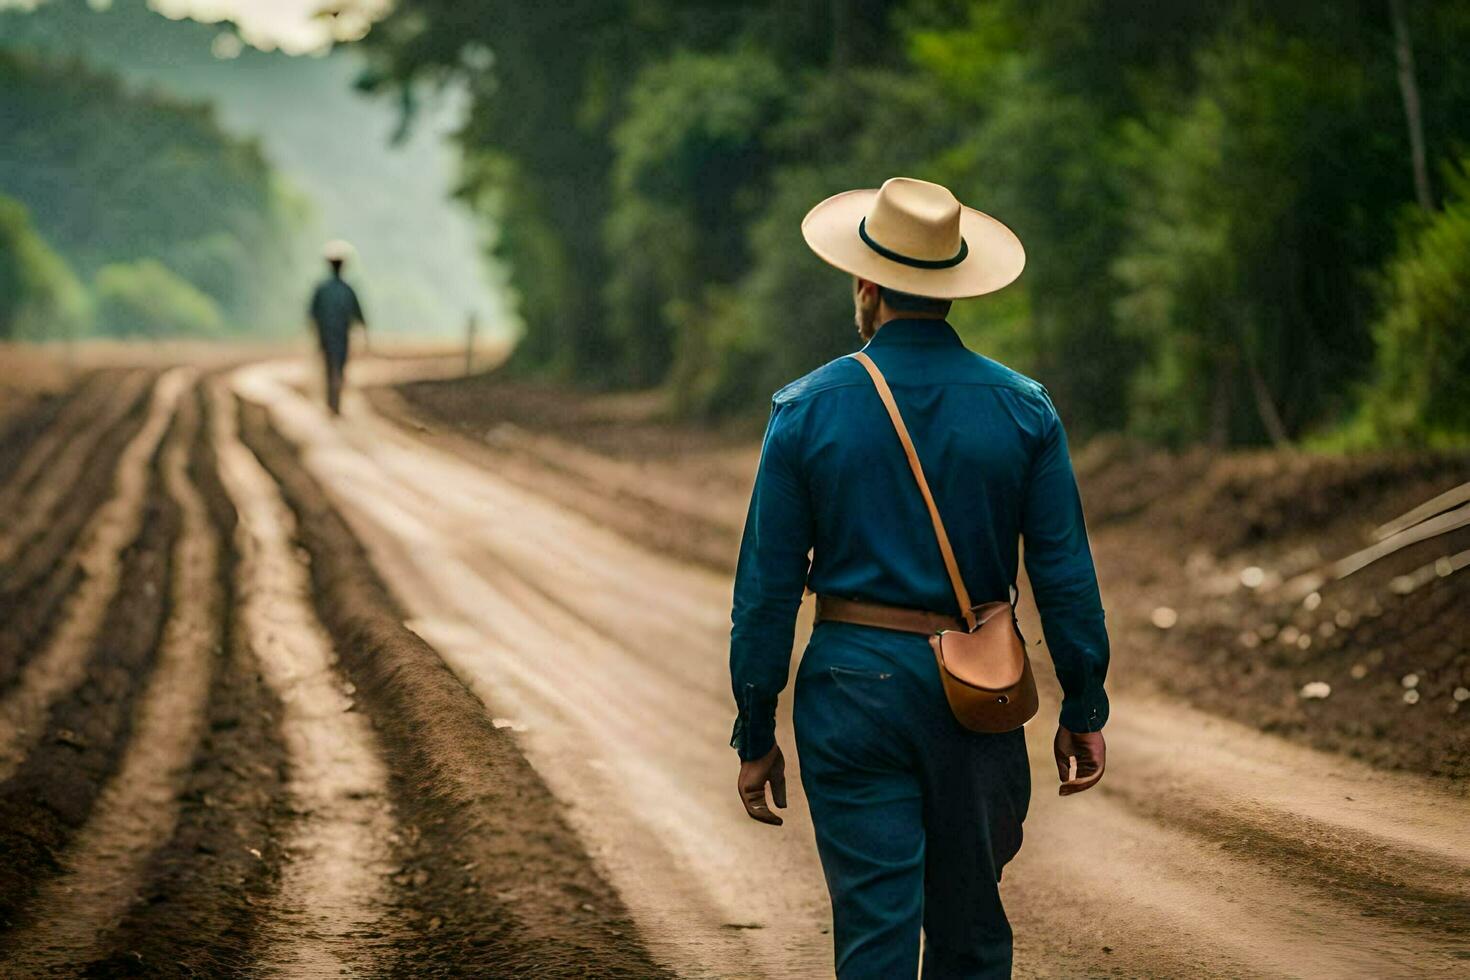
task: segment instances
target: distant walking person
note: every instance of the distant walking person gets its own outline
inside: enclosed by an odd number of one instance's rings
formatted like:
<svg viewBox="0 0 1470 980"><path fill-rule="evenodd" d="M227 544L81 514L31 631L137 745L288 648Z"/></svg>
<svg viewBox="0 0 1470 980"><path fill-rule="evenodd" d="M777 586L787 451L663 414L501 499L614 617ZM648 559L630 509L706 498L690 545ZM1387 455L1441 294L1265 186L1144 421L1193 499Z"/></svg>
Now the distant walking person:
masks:
<svg viewBox="0 0 1470 980"><path fill-rule="evenodd" d="M997 887L1003 867L1019 852L1031 788L1023 724L1037 709L1034 682L1012 608L1022 538L1027 569L1064 697L1053 748L1063 796L1087 790L1103 776L1109 646L1081 505L1060 420L1043 386L967 348L945 319L953 300L996 291L1019 277L1026 255L1016 236L999 221L962 205L943 186L896 177L877 190L853 190L821 202L803 220L803 237L821 259L850 275L863 352L835 360L776 392L743 537L734 594L731 673L738 713L732 740L741 760L737 789L751 818L780 825L766 797L768 783L777 808L786 804L784 761L775 737L776 699L787 683L796 614L805 588L816 593L816 623L796 679L793 715L800 770L833 908L836 972L841 979L915 977L923 938L923 978L1005 978L1012 972L1012 935Z"/></svg>
<svg viewBox="0 0 1470 980"><path fill-rule="evenodd" d="M342 279L342 270L352 251L351 245L342 241L331 241L325 247L324 252L331 274L315 288L310 305L310 315L316 326L325 368L327 403L333 414L340 414L340 401L346 363L349 351L349 333L354 322L366 329L366 322L356 292Z"/></svg>

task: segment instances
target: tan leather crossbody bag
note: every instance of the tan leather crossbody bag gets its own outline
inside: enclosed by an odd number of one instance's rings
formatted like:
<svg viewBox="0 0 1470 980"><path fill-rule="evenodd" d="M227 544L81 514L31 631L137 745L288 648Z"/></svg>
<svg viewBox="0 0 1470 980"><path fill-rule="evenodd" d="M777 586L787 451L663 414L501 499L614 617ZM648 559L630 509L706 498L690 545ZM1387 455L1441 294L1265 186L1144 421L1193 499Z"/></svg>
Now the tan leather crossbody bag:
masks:
<svg viewBox="0 0 1470 980"><path fill-rule="evenodd" d="M946 697L957 720L970 730L995 733L1017 730L1038 711L1038 697L1032 670L1010 602L998 601L973 605L960 573L952 546L911 438L884 375L867 354L860 352L852 355L867 370L893 424L932 521L934 531L963 619L963 629L941 629L930 635L929 642L935 654Z"/></svg>

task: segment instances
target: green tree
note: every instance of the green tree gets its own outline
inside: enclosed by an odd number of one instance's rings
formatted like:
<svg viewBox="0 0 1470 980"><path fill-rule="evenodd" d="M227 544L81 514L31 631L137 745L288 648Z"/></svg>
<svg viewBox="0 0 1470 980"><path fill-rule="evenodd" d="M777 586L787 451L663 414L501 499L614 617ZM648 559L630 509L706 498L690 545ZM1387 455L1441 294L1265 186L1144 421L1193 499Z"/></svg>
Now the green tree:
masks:
<svg viewBox="0 0 1470 980"><path fill-rule="evenodd" d="M736 280L711 288L703 300L678 309L675 364L670 379L677 402L688 413L709 417L757 413L776 388L832 358L853 350L859 342L855 332L842 329L852 321L851 280L819 260L806 248L798 227L812 205L829 195L855 187L874 187L895 173L935 177L927 160L957 135L945 105L930 89L904 74L889 70L856 69L839 72L810 71L801 77L795 104L767 138L771 154L780 161L745 232L749 265Z"/></svg>
<svg viewBox="0 0 1470 980"><path fill-rule="evenodd" d="M74 61L64 63L0 49L0 106L5 152L0 153L0 190L26 205L39 232L86 279L109 263L151 257L166 263L204 292L239 326L279 328L279 296L285 284L297 284L288 264L295 253L293 211L256 145L232 139L219 128L208 108L129 90L120 80Z"/></svg>
<svg viewBox="0 0 1470 980"><path fill-rule="evenodd" d="M1373 88L1360 67L1342 64L1336 48L1264 31L1226 35L1199 55L1199 84L1185 106L1130 129L1134 196L1132 233L1115 266L1123 290L1116 307L1124 328L1144 342L1148 366L1133 379L1133 423L1146 434L1178 440L1209 438L1215 442L1286 441L1346 407L1345 394L1371 363L1371 298L1361 276L1386 250L1382 227L1368 217L1391 212L1398 195L1344 176L1391 172L1398 160L1361 136L1360 124L1390 92L1391 77Z"/></svg>
<svg viewBox="0 0 1470 980"><path fill-rule="evenodd" d="M675 327L680 314L701 299L707 289L731 282L747 267L746 229L763 196L759 193L771 160L764 137L781 113L787 93L786 79L769 57L750 49L727 55L680 54L650 66L638 77L627 98L627 113L613 133L615 205L605 228L611 269L606 296L610 331L618 342L626 381L644 385L662 381L673 364Z"/></svg>
<svg viewBox="0 0 1470 980"><path fill-rule="evenodd" d="M1063 90L1036 49L1024 42L1023 25L998 5L977 7L970 21L957 28L915 31L910 45L921 74L950 100L952 117L962 120L959 138L940 152L935 161L938 177L962 198L994 214L1016 230L1028 249L1027 267L1020 282L1001 295L957 306L954 319L964 335L987 353L1043 378L1078 434L1120 427L1127 421L1126 387L1139 347L1117 330L1110 302L1115 289L1110 270L1125 227L1115 125L1093 99Z"/></svg>
<svg viewBox="0 0 1470 980"><path fill-rule="evenodd" d="M624 3L580 0L556 4L524 4L505 0L475 4L435 0L403 3L369 35L367 45L376 62L361 83L366 89L397 92L411 121L414 87L423 82L463 81L471 96L471 112L460 135L467 157L462 195L492 219L500 234L492 250L510 268L510 281L529 329L515 356L522 367L585 379L604 374L613 352L601 314L601 293L607 274L600 224L608 210L608 174L611 164L608 105L620 88L619 48L633 41L617 27L627 12Z"/></svg>
<svg viewBox="0 0 1470 980"><path fill-rule="evenodd" d="M0 339L38 340L73 337L84 329L88 312L85 292L69 266L36 232L23 205L12 199L0 195Z"/></svg>
<svg viewBox="0 0 1470 980"><path fill-rule="evenodd" d="M404 0L366 39L376 64L362 82L367 89L398 92L411 114L414 84L463 81L471 93L470 116L459 136L467 155L464 194L501 228L494 252L506 261L528 330L514 357L521 367L602 384L644 381L668 364L669 311L685 301L686 274L663 275L640 256L641 268L615 266L610 251L627 260L640 235L670 234L661 255L673 265L741 237L737 228L698 224L698 242L679 237L690 204L722 213L754 213L738 200L760 183L759 174L738 172L742 161L755 164L751 143L701 129L723 113L718 95L709 84L731 65L689 57L700 53L748 59L756 49L784 72L794 67L869 63L889 47L877 31L893 0L797 0L793 3L653 0L575 0L564 4L458 3L451 0ZM620 183L619 151L645 141L656 151L673 148L642 138L651 135L649 105L674 109L674 101L658 98L649 77L677 84L700 104L674 123L692 147L702 140L711 186L702 198L671 201L641 179ZM657 65L678 59L694 78ZM760 82L728 76L723 78L739 87Z"/></svg>
<svg viewBox="0 0 1470 980"><path fill-rule="evenodd" d="M1448 194L1443 210L1426 217L1408 218L1400 247L1380 283L1385 307L1373 330L1377 349L1374 378L1363 409L1366 432L1374 441L1419 444L1463 443L1470 438L1470 161L1469 157L1446 175Z"/></svg>
<svg viewBox="0 0 1470 980"><path fill-rule="evenodd" d="M1014 227L1028 247L1028 268L1016 288L957 308L955 324L973 344L1044 381L1078 434L1125 427L1154 439L1239 444L1292 441L1351 417L1387 332L1372 329L1385 294L1372 285L1396 247L1391 217L1415 197L1415 166L1465 154L1470 114L1470 1L1394 5L1385 0L1234 0L1213 4L1135 0L798 0L794 3L633 0L534 7L406 0L369 40L380 66L372 83L410 92L412 81L462 79L471 86L466 193L502 223L500 252L511 263L530 332L517 355L523 363L601 384L667 384L683 412L706 416L758 414L772 388L852 346L846 284L805 250L797 228L807 208L828 194L902 173L939 180Z"/></svg>
<svg viewBox="0 0 1470 980"><path fill-rule="evenodd" d="M225 331L224 320L213 300L155 260L144 259L134 263L120 263L104 266L97 274L94 286L98 329L102 332L122 338L188 337L217 337Z"/></svg>

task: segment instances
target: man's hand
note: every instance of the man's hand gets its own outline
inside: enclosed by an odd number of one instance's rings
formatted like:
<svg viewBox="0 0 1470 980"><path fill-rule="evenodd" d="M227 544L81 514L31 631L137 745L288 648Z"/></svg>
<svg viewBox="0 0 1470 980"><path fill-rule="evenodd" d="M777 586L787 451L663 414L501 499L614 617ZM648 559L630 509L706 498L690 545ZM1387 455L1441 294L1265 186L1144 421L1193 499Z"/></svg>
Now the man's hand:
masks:
<svg viewBox="0 0 1470 980"><path fill-rule="evenodd" d="M784 809L786 805L784 758L778 745L760 759L741 763L738 780L738 791L746 811L751 818L763 823L779 826L784 822L781 817L772 812L767 802L765 785L770 782L772 798L776 807Z"/></svg>
<svg viewBox="0 0 1470 980"><path fill-rule="evenodd" d="M1066 796L1085 791L1095 785L1104 773L1106 749L1102 732L1084 733L1075 733L1059 726L1054 742L1054 751L1060 780L1059 795ZM1075 772L1072 771L1072 762L1075 758Z"/></svg>

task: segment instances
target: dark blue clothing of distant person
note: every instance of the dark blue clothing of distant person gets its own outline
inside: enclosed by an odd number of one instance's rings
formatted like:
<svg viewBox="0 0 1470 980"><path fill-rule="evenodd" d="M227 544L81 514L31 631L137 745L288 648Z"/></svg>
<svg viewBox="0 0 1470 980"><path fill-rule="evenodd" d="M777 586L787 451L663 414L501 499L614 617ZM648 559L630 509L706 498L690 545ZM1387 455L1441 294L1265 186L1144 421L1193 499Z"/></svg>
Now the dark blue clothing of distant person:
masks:
<svg viewBox="0 0 1470 980"><path fill-rule="evenodd" d="M1029 802L1030 778L1023 731L984 735L959 726L945 700L933 654L924 636L837 622L817 624L799 667L793 710L800 771L833 904L837 972L842 979L913 976L924 931L923 977L1009 977L1012 933L997 890L1002 868L1017 852ZM841 357L776 393L741 548L734 594L731 669L738 714L732 741L742 760L760 759L774 746L776 698L787 683L795 619L803 591L960 615L923 499L874 385L860 363ZM1062 424L1045 390L1032 380L965 348L948 323L902 318L884 324L865 349L887 378L919 453L974 602L1010 599L1024 538L1026 567L1063 694L1060 724L1075 732L1099 731L1109 714L1104 686L1109 649L1097 582Z"/></svg>
<svg viewBox="0 0 1470 980"><path fill-rule="evenodd" d="M340 269L334 269L333 274L316 287L310 305L310 315L316 326L326 371L328 406L334 414L340 411L340 396L349 348L349 332L354 323L367 325L356 292L341 278Z"/></svg>

